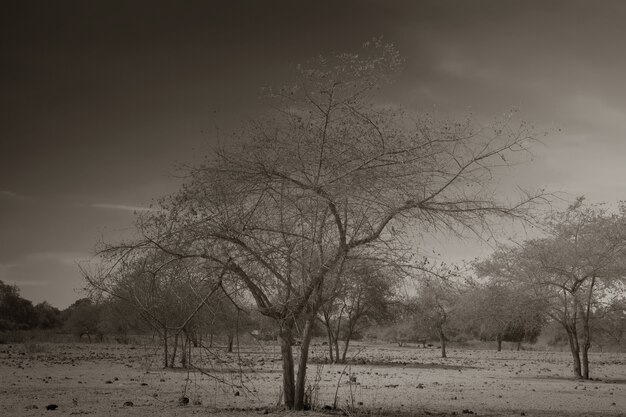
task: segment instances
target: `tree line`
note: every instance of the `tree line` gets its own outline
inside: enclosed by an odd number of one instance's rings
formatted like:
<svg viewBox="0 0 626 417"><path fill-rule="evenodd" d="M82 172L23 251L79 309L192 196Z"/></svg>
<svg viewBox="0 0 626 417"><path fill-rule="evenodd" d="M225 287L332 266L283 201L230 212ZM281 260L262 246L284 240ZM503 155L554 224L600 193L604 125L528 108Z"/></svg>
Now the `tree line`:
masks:
<svg viewBox="0 0 626 417"><path fill-rule="evenodd" d="M19 288L15 285L6 284L0 280L0 331L9 331L33 329L33 328L48 329L58 327L62 322L62 316L61 311L44 301L35 305L29 300L25 299L20 296Z"/></svg>

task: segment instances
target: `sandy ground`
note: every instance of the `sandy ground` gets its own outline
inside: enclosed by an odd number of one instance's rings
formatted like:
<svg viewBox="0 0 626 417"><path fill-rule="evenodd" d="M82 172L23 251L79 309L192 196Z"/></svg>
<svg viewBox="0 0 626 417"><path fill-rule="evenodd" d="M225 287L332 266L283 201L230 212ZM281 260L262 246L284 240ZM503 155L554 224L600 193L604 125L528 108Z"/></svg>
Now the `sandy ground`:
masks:
<svg viewBox="0 0 626 417"><path fill-rule="evenodd" d="M308 377L313 403L320 407L332 405L337 394L337 405L352 414L356 410L367 410L367 415L380 415L381 408L389 415L467 415L516 416L626 416L626 354L595 353L591 356L593 381L576 381L571 378L570 354L566 352L450 350L448 359L439 359L437 350L387 345L356 345L352 351L358 364L346 365L308 364ZM213 351L198 350L194 352L195 364L208 372L162 369L158 352L151 346L139 347L99 344L42 344L34 346L0 345L0 416L70 415L179 416L210 414L239 416L258 415L303 415L278 409L282 379L278 347L272 344L244 346L237 353L225 354L222 349ZM322 362L325 352L324 347L316 346L311 355L314 362ZM187 405L178 404L182 395L190 399ZM50 403L59 406L54 412L45 409ZM307 412L308 416L327 414Z"/></svg>

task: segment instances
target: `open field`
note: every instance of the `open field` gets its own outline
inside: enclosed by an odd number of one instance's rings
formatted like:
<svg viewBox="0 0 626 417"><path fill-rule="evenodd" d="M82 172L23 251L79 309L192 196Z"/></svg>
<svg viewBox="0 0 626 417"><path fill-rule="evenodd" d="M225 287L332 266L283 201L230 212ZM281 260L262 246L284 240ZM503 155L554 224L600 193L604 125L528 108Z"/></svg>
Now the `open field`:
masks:
<svg viewBox="0 0 626 417"><path fill-rule="evenodd" d="M460 415L467 414L501 416L546 416L563 415L586 416L609 416L626 415L626 354L596 353L591 356L593 382L571 380L570 357L568 352L459 350L451 349L447 359L438 358L439 350L381 345L354 345L352 354L359 352L352 365L309 364L308 371L313 403L319 407L332 405L337 391L337 405L349 414L364 410L365 415L381 415L380 408L390 415ZM164 370L156 347L103 344L0 344L0 416L28 416L51 415L46 406L54 403L59 407L54 413L61 415L179 416L209 414L241 416L265 414L286 416L299 414L276 409L281 387L281 366L278 346L271 344L241 346L240 352L225 354L222 349L211 352L196 350L194 354L195 365L206 370L210 375L184 370ZM313 346L313 362L323 362L326 347ZM186 406L178 405L183 394L191 400ZM305 412L309 416L323 413Z"/></svg>

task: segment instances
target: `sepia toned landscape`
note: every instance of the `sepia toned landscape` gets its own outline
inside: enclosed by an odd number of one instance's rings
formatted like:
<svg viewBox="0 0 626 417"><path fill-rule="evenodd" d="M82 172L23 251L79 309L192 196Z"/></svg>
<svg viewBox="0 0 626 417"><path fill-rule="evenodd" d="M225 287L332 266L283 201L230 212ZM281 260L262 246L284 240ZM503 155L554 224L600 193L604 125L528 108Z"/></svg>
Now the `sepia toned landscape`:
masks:
<svg viewBox="0 0 626 417"><path fill-rule="evenodd" d="M0 118L0 416L78 415L161 416L212 415L341 416L626 416L626 55L626 5L623 1L547 0L226 0L177 2L164 0L14 1L0 12Z"/></svg>

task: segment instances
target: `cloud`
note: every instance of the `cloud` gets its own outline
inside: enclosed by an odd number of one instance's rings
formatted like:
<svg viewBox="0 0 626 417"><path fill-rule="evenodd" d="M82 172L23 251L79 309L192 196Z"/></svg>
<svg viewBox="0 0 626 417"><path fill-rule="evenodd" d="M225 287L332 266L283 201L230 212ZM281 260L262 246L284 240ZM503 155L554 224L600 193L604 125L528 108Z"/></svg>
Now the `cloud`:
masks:
<svg viewBox="0 0 626 417"><path fill-rule="evenodd" d="M91 260L94 256L93 254L85 252L71 251L48 251L44 252L35 252L27 254L9 263L0 263L0 275L4 272L7 273L29 265L33 265L48 262L53 262L57 264L62 264L68 266L75 267L77 263Z"/></svg>
<svg viewBox="0 0 626 417"><path fill-rule="evenodd" d="M148 207L131 206L125 205L114 204L100 203L91 204L91 208L95 208L118 210L135 212L150 211L157 211L157 209Z"/></svg>
<svg viewBox="0 0 626 417"><path fill-rule="evenodd" d="M14 283L22 287L34 287L45 286L49 284L47 281L39 280L40 281L30 280L21 280L21 281Z"/></svg>
<svg viewBox="0 0 626 417"><path fill-rule="evenodd" d="M87 261L93 258L93 254L82 252L76 252L51 251L47 252L37 252L26 255L23 259L23 263L33 263L48 262L50 261L73 267L75 267L78 262Z"/></svg>
<svg viewBox="0 0 626 417"><path fill-rule="evenodd" d="M487 63L478 64L478 63L459 56L450 56L444 56L438 64L438 69L445 74L455 77L470 80L474 80L489 83L497 82L502 83L509 82L502 72L493 67L488 66Z"/></svg>
<svg viewBox="0 0 626 417"><path fill-rule="evenodd" d="M599 130L614 132L618 132L615 142L622 143L622 134L626 129L626 123L624 120L624 108L611 103L606 97L578 94L564 104L564 108L571 114L571 119L579 123L587 126L595 132Z"/></svg>
<svg viewBox="0 0 626 417"><path fill-rule="evenodd" d="M14 200L12 201L20 200L24 200L28 197L6 190L0 190L0 200Z"/></svg>

